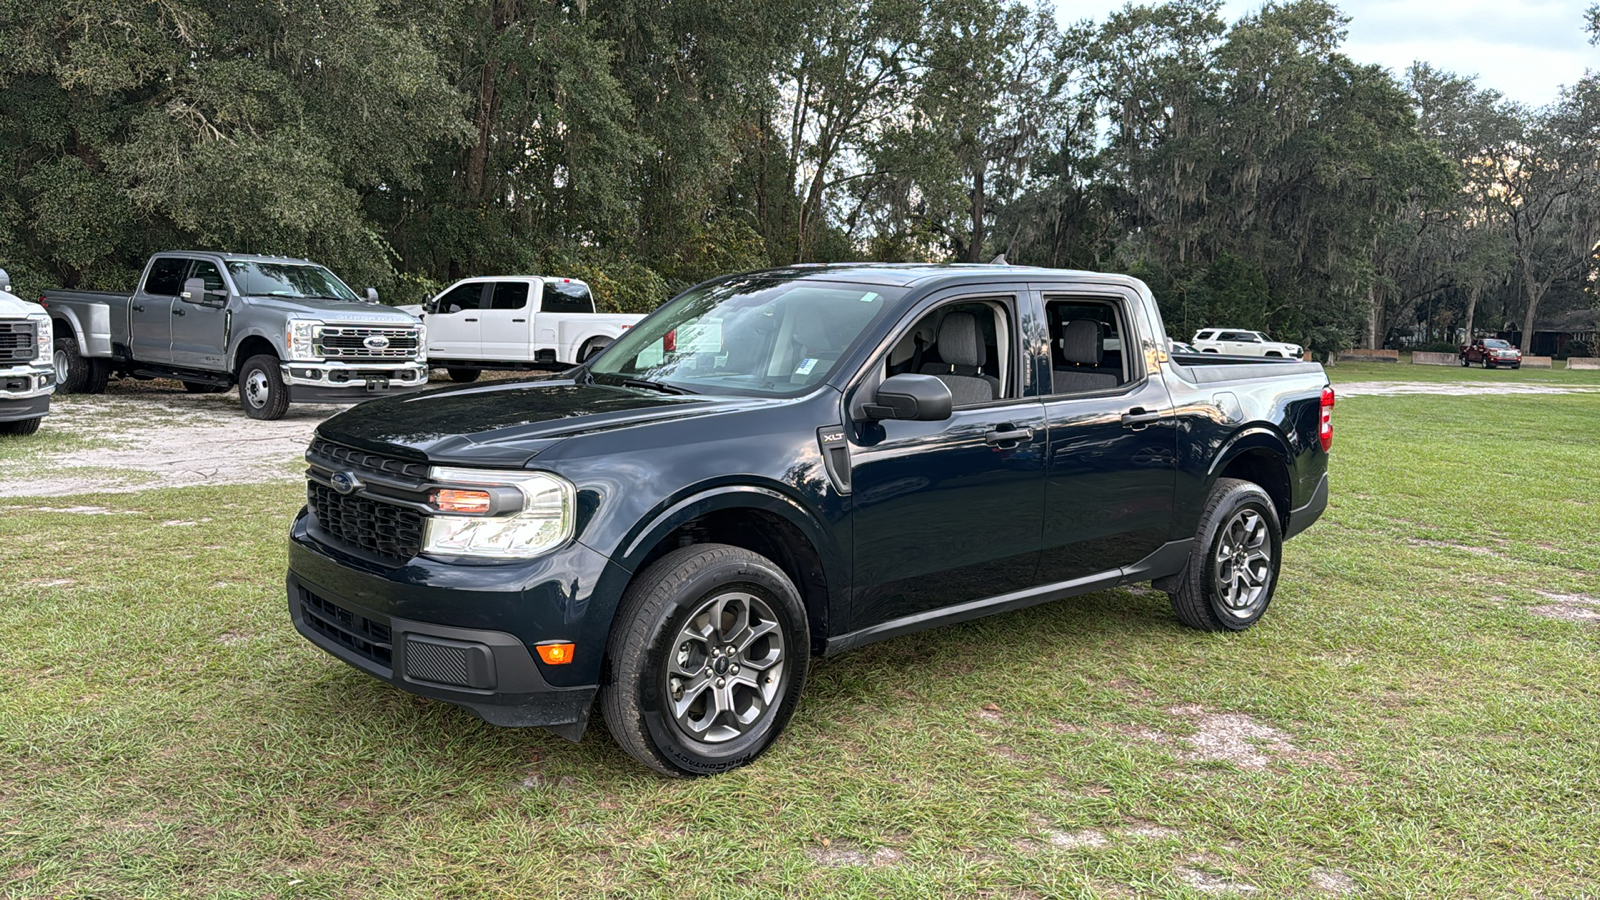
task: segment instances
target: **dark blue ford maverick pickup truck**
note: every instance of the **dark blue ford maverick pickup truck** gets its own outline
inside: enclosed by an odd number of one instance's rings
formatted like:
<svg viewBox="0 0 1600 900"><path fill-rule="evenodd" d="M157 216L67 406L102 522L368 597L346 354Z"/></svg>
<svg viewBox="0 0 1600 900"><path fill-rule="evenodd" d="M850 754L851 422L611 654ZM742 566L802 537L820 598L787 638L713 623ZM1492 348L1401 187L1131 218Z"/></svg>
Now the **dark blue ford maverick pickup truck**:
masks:
<svg viewBox="0 0 1600 900"><path fill-rule="evenodd" d="M796 709L810 658L927 628L1134 582L1154 582L1187 626L1241 631L1262 617L1275 590L1283 541L1310 526L1326 507L1333 393L1316 363L1173 354L1147 286L1124 276L1016 267L851 265L778 269L720 278L680 294L588 362L557 378L457 387L368 402L323 422L308 451L308 504L292 525L287 589L291 620L306 638L336 657L401 689L459 704L500 726L543 726L577 741L597 701L616 741L644 765L671 775L715 773L749 762L773 742Z"/></svg>

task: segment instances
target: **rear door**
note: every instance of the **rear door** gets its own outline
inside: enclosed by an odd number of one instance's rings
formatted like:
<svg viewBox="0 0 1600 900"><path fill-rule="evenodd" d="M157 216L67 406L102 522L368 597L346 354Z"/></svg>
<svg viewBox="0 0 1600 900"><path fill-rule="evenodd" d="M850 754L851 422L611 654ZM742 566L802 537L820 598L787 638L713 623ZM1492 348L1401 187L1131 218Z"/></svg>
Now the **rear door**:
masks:
<svg viewBox="0 0 1600 900"><path fill-rule="evenodd" d="M226 370L224 355L228 314L226 304L231 302L231 292L223 274L213 261L193 260L184 280L196 278L203 280L207 291L221 291L223 296L210 296L213 304L220 300L223 305L207 305L203 296L176 299L171 306L171 362L177 366L207 370Z"/></svg>
<svg viewBox="0 0 1600 900"><path fill-rule="evenodd" d="M1034 584L1043 514L1045 415L1039 398L1027 395L1018 312L1025 290L997 286L978 293L966 289L901 321L890 352L873 364L889 375L914 369L959 383L953 415L946 421L891 421L852 423L845 428L850 447L855 569L852 628L867 628L1030 587ZM945 325L951 317L971 317L967 322ZM807 358L821 352L808 344Z"/></svg>
<svg viewBox="0 0 1600 900"><path fill-rule="evenodd" d="M130 351L136 361L158 364L169 364L171 360L173 306L181 290L192 260L181 257L164 256L154 260L148 269L144 281L129 302Z"/></svg>
<svg viewBox="0 0 1600 900"><path fill-rule="evenodd" d="M1044 528L1038 582L1046 584L1088 577L1137 562L1162 545L1171 531L1177 468L1177 428L1169 393L1158 371L1150 371L1140 333L1151 328L1138 316L1140 298L1118 289L1078 289L1041 292L1052 349L1052 371L1043 400L1048 424Z"/></svg>
<svg viewBox="0 0 1600 900"><path fill-rule="evenodd" d="M437 298L425 315L430 356L435 356L447 359L482 359L482 331L480 319L484 298L491 286L489 282L474 281L455 285Z"/></svg>
<svg viewBox="0 0 1600 900"><path fill-rule="evenodd" d="M531 361L533 352L530 339L532 311L529 280L496 281L491 284L479 317L479 324L484 358L511 361Z"/></svg>

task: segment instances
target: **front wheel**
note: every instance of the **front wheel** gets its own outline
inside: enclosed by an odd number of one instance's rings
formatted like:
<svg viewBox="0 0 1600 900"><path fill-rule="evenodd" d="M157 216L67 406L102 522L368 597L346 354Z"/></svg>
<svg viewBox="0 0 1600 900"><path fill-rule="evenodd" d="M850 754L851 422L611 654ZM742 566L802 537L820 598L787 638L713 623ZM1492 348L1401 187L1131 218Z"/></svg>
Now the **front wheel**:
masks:
<svg viewBox="0 0 1600 900"><path fill-rule="evenodd" d="M1491 361L1487 356L1483 358L1482 363L1483 368L1487 370L1495 367L1492 361Z"/></svg>
<svg viewBox="0 0 1600 900"><path fill-rule="evenodd" d="M1464 355L1459 357L1460 366L1464 367L1469 367L1471 361Z"/></svg>
<svg viewBox="0 0 1600 900"><path fill-rule="evenodd" d="M277 420L285 416L289 403L288 390L282 379L280 363L277 357L269 354L262 354L248 358L240 369L238 377L239 394L242 408L248 417L261 420Z"/></svg>
<svg viewBox="0 0 1600 900"><path fill-rule="evenodd" d="M1273 501L1259 485L1242 480L1220 477L1208 497L1188 563L1178 578L1177 589L1169 593L1176 614L1188 626L1207 631L1241 631L1256 623L1265 612L1275 591L1282 550L1281 531Z"/></svg>
<svg viewBox="0 0 1600 900"><path fill-rule="evenodd" d="M728 545L704 544L676 549L649 567L626 591L610 641L601 704L606 724L619 745L639 762L659 772L676 777L705 775L730 770L751 762L773 743L793 714L804 684L811 649L806 614L797 589L777 564L755 553Z"/></svg>
<svg viewBox="0 0 1600 900"><path fill-rule="evenodd" d="M28 436L37 432L43 417L34 418L7 422L0 422L0 435L21 436Z"/></svg>
<svg viewBox="0 0 1600 900"><path fill-rule="evenodd" d="M481 374L481 370L464 368L448 367L446 370L451 381L458 383L471 383L477 381Z"/></svg>

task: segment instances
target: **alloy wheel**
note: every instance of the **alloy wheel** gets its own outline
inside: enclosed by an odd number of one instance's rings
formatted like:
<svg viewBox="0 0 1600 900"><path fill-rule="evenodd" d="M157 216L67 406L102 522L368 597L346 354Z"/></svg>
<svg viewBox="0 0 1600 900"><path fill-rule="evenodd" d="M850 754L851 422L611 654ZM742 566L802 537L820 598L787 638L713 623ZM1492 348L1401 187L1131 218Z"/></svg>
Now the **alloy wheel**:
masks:
<svg viewBox="0 0 1600 900"><path fill-rule="evenodd" d="M687 738L706 743L723 743L752 733L777 706L785 683L786 649L783 634L774 611L765 599L745 591L726 591L706 599L688 616L669 648L664 701L674 723Z"/></svg>
<svg viewBox="0 0 1600 900"><path fill-rule="evenodd" d="M1265 519L1257 509L1240 509L1223 527L1216 544L1214 566L1215 587L1225 612L1239 618L1247 618L1267 593L1272 575L1272 549L1271 536Z"/></svg>

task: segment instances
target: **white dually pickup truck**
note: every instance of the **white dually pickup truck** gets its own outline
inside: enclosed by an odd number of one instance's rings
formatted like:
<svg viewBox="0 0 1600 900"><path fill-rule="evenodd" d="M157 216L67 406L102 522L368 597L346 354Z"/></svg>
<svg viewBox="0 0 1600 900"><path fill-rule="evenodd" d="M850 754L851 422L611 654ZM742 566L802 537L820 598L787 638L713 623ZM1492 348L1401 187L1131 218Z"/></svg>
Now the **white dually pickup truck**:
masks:
<svg viewBox="0 0 1600 900"><path fill-rule="evenodd" d="M587 360L644 317L639 315L597 313L588 284L576 279L546 276L471 277L457 282L421 307L400 307L426 321L429 365L446 368L453 381L473 382L484 369L549 369L573 365Z"/></svg>

